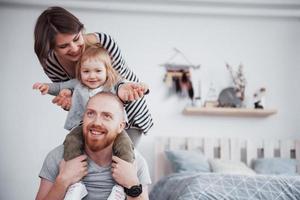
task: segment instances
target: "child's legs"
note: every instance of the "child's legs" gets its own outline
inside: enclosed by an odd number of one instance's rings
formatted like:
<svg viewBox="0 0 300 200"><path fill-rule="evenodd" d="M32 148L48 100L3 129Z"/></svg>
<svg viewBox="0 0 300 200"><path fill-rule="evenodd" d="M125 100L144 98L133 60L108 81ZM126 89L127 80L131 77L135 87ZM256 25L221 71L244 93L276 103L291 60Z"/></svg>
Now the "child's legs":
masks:
<svg viewBox="0 0 300 200"><path fill-rule="evenodd" d="M136 146L137 148L137 146L139 143L141 139L143 134L141 130L134 128L128 128L130 129L126 129L126 131L132 142L135 148Z"/></svg>
<svg viewBox="0 0 300 200"><path fill-rule="evenodd" d="M113 154L118 157L125 161L133 163L134 159L135 159L134 152L134 147L132 142L130 138L126 132L124 131L122 131L116 138L113 145Z"/></svg>
<svg viewBox="0 0 300 200"><path fill-rule="evenodd" d="M71 131L66 137L64 143L64 160L67 161L79 156L83 154L84 143L82 130L82 126L81 125L71 130Z"/></svg>

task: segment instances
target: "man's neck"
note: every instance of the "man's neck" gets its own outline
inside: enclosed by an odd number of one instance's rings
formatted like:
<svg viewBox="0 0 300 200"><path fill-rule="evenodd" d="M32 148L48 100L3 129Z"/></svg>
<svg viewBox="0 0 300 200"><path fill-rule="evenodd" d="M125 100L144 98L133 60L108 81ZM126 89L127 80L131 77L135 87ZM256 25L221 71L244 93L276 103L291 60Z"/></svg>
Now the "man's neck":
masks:
<svg viewBox="0 0 300 200"><path fill-rule="evenodd" d="M111 145L101 150L97 151L92 151L87 147L85 147L86 154L98 165L102 167L106 167L111 165L112 159L112 145L114 144L111 144Z"/></svg>

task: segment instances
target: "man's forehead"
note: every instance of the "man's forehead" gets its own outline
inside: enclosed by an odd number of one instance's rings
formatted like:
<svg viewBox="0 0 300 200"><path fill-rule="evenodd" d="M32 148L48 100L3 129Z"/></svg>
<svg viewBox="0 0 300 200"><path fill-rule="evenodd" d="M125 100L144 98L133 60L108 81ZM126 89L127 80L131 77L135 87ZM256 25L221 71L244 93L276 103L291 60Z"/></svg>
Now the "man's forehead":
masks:
<svg viewBox="0 0 300 200"><path fill-rule="evenodd" d="M115 97L107 95L106 95L100 94L102 95L97 95L91 98L88 103L86 108L89 109L97 110L102 111L110 112L119 110L120 108L119 102L117 101Z"/></svg>
<svg viewBox="0 0 300 200"><path fill-rule="evenodd" d="M91 97L88 103L89 104L96 104L107 103L118 104L118 103L114 96L103 93L99 93L99 94L94 95L96 96Z"/></svg>

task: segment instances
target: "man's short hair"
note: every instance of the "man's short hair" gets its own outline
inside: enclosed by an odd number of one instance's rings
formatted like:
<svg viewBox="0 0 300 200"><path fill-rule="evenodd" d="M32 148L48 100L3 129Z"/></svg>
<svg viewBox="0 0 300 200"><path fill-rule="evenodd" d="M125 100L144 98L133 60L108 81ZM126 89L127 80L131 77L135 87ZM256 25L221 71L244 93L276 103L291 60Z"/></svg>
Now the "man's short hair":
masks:
<svg viewBox="0 0 300 200"><path fill-rule="evenodd" d="M121 101L117 95L111 92L107 91L102 91L98 93L92 97L88 100L87 105L89 104L90 100L99 96L105 96L113 98L118 104L119 107L122 113L122 117L123 119L126 123L127 126L128 118L127 120L127 115L125 111L123 102Z"/></svg>

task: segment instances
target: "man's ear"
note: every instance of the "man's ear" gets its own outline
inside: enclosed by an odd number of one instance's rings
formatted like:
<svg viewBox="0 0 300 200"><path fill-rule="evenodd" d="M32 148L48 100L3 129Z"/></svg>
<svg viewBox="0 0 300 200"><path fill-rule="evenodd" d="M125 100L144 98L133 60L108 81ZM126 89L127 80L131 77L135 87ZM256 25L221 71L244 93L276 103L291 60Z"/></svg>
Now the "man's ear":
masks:
<svg viewBox="0 0 300 200"><path fill-rule="evenodd" d="M124 129L126 125L126 123L127 122L123 121L119 124L118 133L121 133Z"/></svg>

